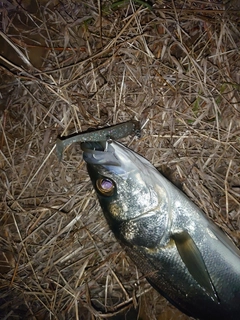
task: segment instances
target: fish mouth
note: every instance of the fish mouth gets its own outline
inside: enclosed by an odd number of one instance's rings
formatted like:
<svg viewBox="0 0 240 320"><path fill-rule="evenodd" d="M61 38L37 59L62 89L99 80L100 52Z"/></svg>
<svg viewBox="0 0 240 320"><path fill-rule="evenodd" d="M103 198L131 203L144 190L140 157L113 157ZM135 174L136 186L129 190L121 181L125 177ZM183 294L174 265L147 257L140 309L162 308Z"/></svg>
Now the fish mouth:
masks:
<svg viewBox="0 0 240 320"><path fill-rule="evenodd" d="M120 143L111 139L107 141L89 142L85 142L81 143L81 148L83 152L83 158L88 165L93 166L100 166L104 168L117 174L122 174L126 175L133 174L137 174L144 171L148 177L148 167L151 166L147 160L126 147ZM148 179L147 177L144 178Z"/></svg>
<svg viewBox="0 0 240 320"><path fill-rule="evenodd" d="M81 148L83 152L83 158L86 163L95 165L112 166L121 166L121 162L117 155L116 155L114 147L112 145L112 140L110 141L86 142L81 143Z"/></svg>

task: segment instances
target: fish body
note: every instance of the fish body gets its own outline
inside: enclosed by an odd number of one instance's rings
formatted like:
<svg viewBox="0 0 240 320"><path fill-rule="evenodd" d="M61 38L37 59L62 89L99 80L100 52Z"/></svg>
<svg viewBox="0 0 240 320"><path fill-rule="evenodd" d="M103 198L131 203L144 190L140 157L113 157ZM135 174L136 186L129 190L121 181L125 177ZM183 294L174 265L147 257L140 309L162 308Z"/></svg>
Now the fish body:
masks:
<svg viewBox="0 0 240 320"><path fill-rule="evenodd" d="M219 319L235 320L240 319L240 257L239 250L225 234L203 214L201 210L176 187L156 170L151 163L136 153L117 142L111 141L110 143L84 142L82 146L84 159L87 163L87 168L104 214L112 231L129 256L145 276L152 286L174 305L183 312L198 319L210 320Z"/></svg>

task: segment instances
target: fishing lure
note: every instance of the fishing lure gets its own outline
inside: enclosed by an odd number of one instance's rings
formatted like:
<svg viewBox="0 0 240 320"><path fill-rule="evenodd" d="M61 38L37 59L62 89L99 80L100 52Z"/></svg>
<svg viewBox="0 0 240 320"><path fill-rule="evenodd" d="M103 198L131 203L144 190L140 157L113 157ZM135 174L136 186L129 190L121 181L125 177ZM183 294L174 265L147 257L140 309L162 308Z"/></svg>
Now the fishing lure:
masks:
<svg viewBox="0 0 240 320"><path fill-rule="evenodd" d="M75 134L65 137L58 138L56 142L56 150L59 161L63 160L62 159L64 148L73 143L78 142L91 142L100 141L117 140L128 136L132 134L140 136L140 122L135 120L130 120L130 121L101 129Z"/></svg>

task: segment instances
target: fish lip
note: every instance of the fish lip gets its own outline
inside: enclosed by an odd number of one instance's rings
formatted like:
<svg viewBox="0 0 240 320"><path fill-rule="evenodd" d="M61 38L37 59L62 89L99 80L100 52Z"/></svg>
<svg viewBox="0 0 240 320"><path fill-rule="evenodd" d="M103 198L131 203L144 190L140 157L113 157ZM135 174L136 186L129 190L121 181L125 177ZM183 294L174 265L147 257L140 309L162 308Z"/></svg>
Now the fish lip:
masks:
<svg viewBox="0 0 240 320"><path fill-rule="evenodd" d="M83 159L89 164L108 166L121 166L121 162L117 155L116 155L114 147L111 145L113 141L109 140L107 141L85 142L81 143L81 148L83 151Z"/></svg>

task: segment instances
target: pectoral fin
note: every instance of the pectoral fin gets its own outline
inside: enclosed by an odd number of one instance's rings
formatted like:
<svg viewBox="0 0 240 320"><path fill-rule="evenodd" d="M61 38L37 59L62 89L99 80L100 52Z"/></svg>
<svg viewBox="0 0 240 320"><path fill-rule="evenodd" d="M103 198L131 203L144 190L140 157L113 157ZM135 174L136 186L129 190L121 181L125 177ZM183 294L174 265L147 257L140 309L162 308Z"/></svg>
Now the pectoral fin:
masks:
<svg viewBox="0 0 240 320"><path fill-rule="evenodd" d="M186 266L189 272L195 280L212 299L219 302L218 296L216 291L213 285L205 264L201 253L193 240L186 230L178 233L173 234L172 237L175 242L177 249L182 260Z"/></svg>

